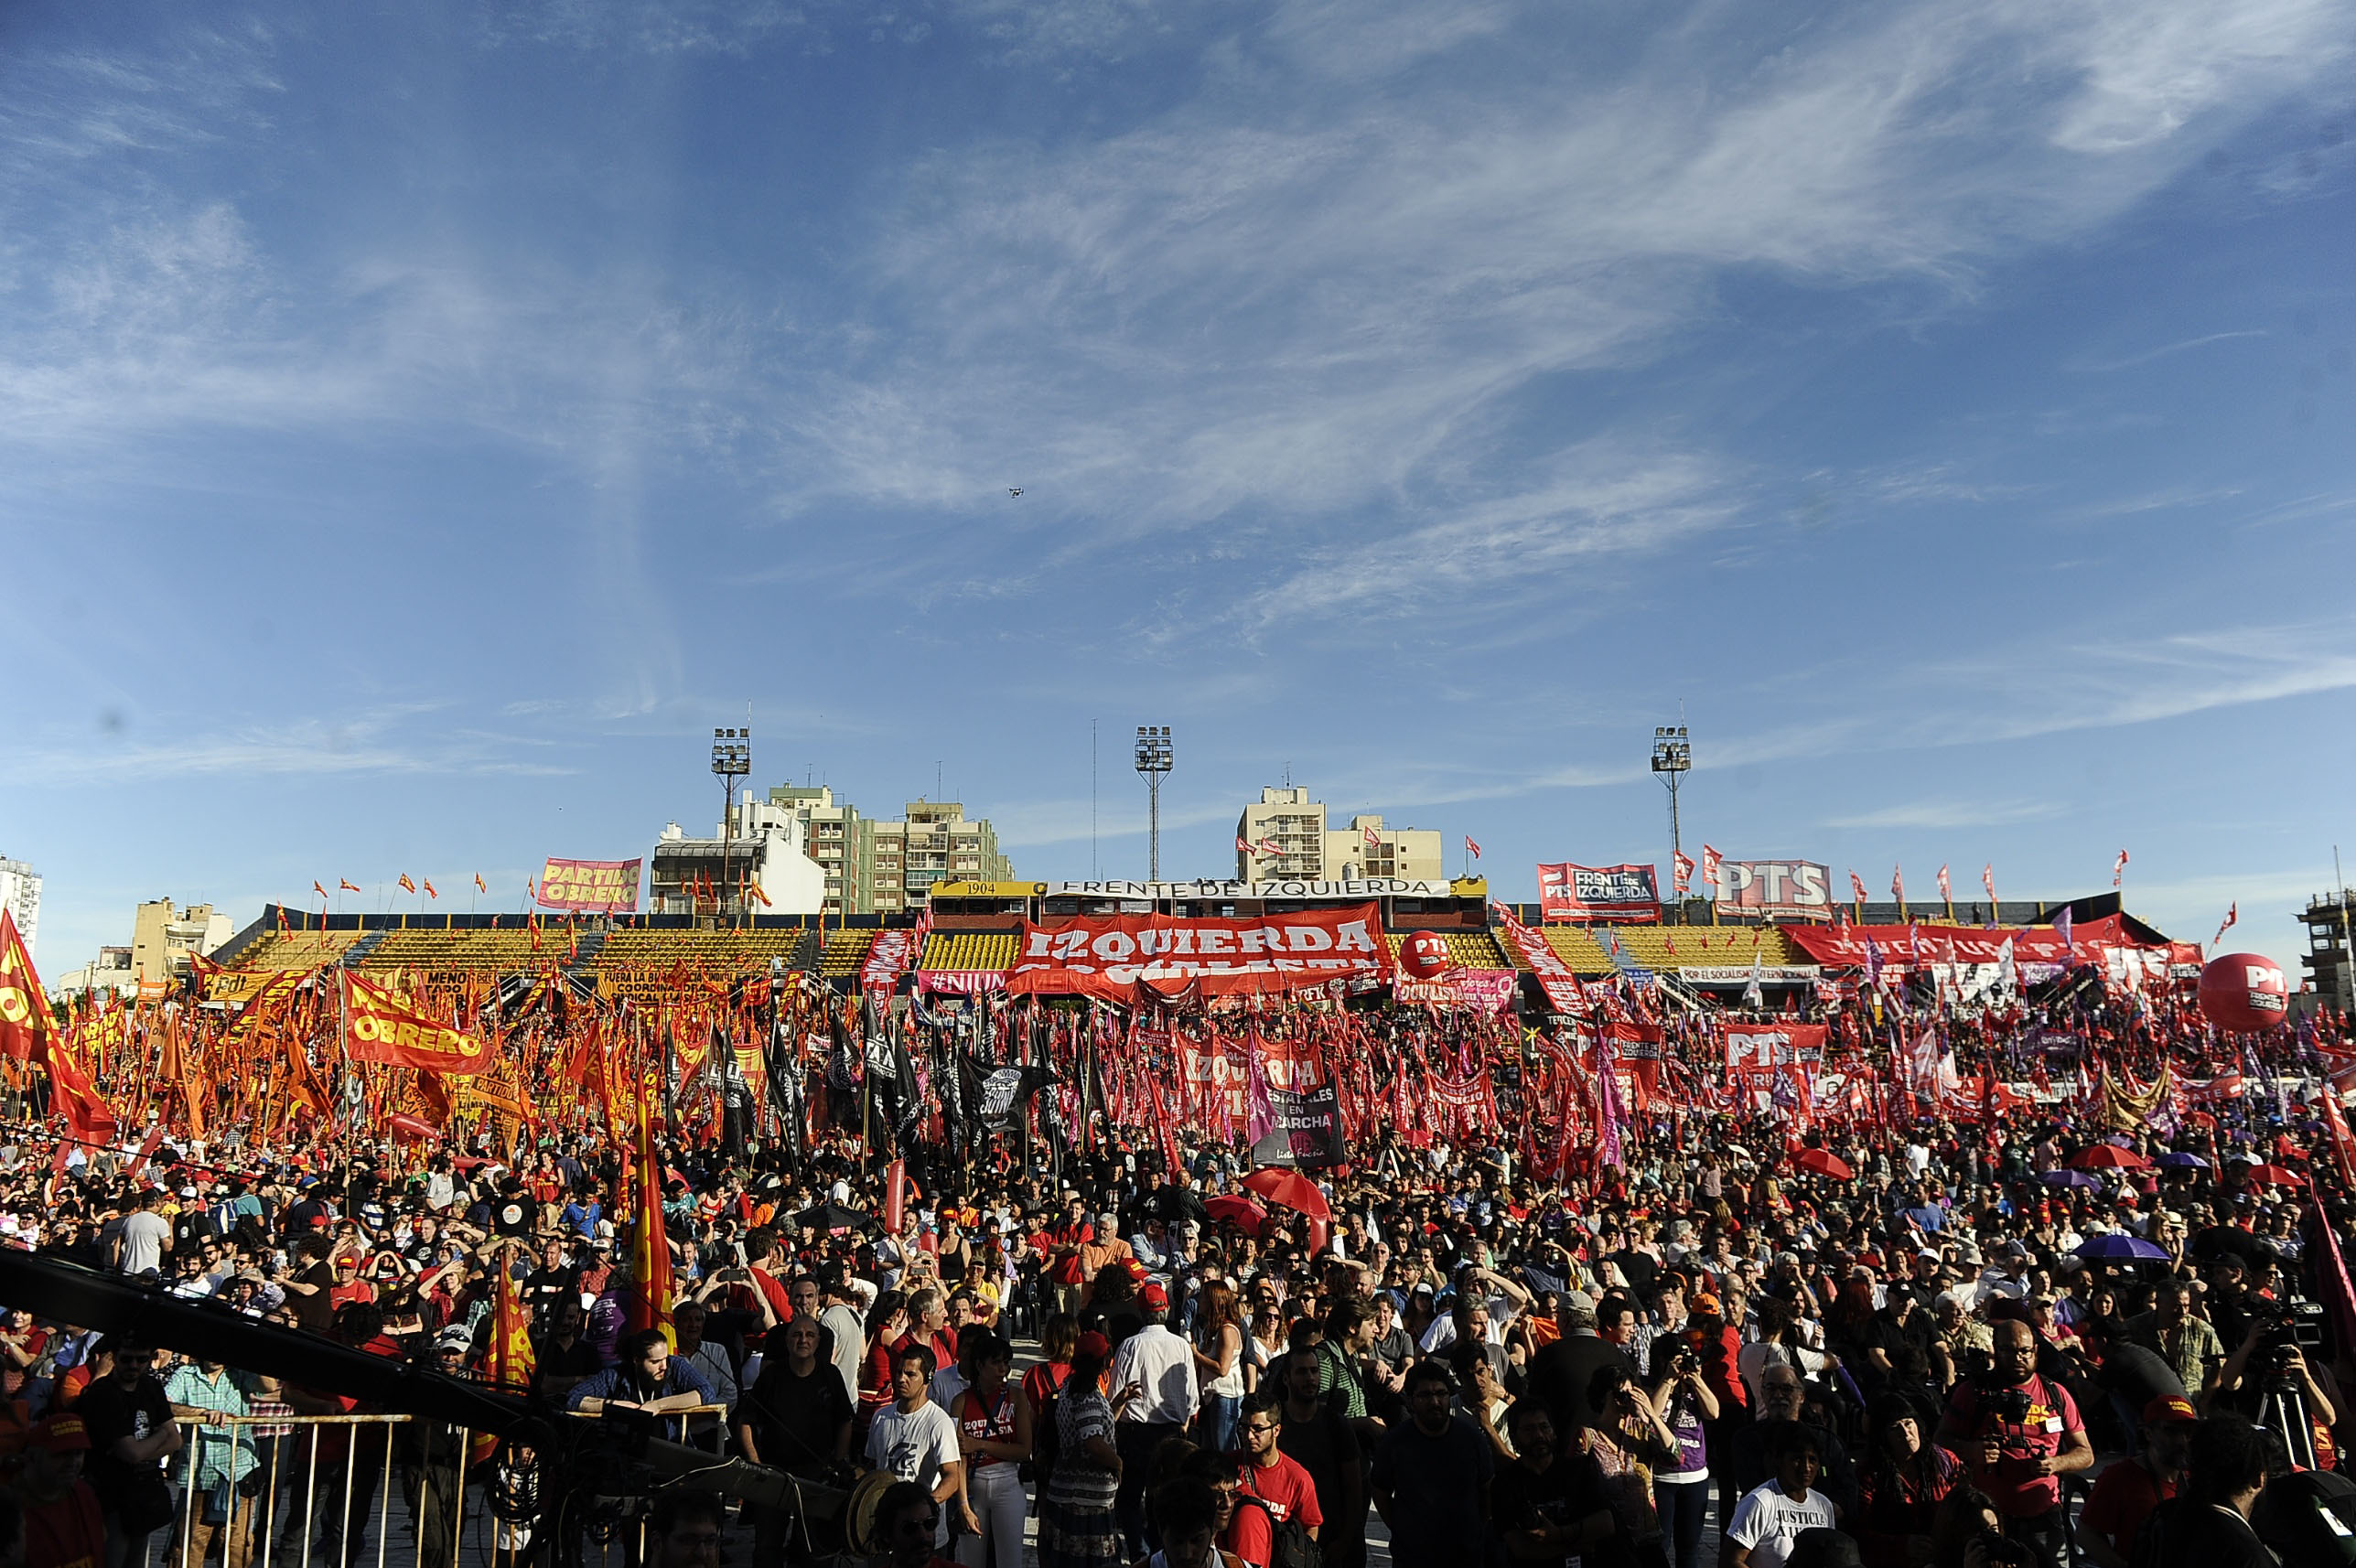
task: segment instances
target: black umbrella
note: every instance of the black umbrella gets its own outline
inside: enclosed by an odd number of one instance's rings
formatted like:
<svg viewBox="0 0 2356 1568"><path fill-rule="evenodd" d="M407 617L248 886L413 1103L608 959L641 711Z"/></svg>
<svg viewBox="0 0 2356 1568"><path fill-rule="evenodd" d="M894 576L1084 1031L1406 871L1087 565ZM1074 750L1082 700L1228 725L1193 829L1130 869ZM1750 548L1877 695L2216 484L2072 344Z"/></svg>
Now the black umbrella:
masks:
<svg viewBox="0 0 2356 1568"><path fill-rule="evenodd" d="M864 1230L870 1222L870 1217L865 1213L855 1211L831 1202L819 1204L795 1216L796 1226L811 1228L823 1231L844 1230Z"/></svg>

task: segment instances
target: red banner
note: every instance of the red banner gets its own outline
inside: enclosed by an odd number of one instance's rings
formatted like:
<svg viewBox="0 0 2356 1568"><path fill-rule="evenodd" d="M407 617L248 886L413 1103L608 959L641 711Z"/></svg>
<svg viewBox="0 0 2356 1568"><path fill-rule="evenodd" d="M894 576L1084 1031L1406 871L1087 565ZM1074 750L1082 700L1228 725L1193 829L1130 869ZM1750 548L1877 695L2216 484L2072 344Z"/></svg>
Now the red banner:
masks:
<svg viewBox="0 0 2356 1568"><path fill-rule="evenodd" d="M2074 926L2067 944L2054 927L1991 928L1932 923L1788 929L1787 936L1814 961L1830 966L1866 966L1870 941L1883 968L1900 971L1934 963L1996 964L2003 948L2010 940L2016 963L2064 964L2103 963L2111 950L2143 950L2166 954L2168 949L2146 949L2125 933L2123 917L2113 915Z"/></svg>
<svg viewBox="0 0 2356 1568"><path fill-rule="evenodd" d="M1381 977L1390 967L1375 904L1334 908L1283 911L1249 918L1187 918L1156 914L1077 918L1050 924L1023 926L1021 955L1007 972L1006 989L1010 993L1081 993L1109 1000L1131 1000L1142 990L1168 997L1195 988L1204 994L1234 994L1289 991L1351 976Z"/></svg>
<svg viewBox="0 0 2356 1568"><path fill-rule="evenodd" d="M1178 1043L1181 1067L1188 1089L1181 1103L1209 1109L1223 1101L1227 1114L1239 1131L1248 1119L1249 1043L1232 1036L1214 1035L1207 1038L1184 1037ZM1304 1095L1324 1086L1327 1079L1320 1059L1308 1043L1286 1039L1263 1039L1259 1043L1263 1070L1272 1090Z"/></svg>
<svg viewBox="0 0 2356 1568"><path fill-rule="evenodd" d="M1492 918L1530 967L1554 1012L1565 1014L1584 1013L1588 1009L1584 988L1575 973L1548 943L1543 933L1525 926L1505 905L1491 903Z"/></svg>
<svg viewBox="0 0 2356 1568"><path fill-rule="evenodd" d="M914 966L918 957L918 933L912 929L887 929L879 932L870 946L861 969L859 983L862 989L888 992L896 986L899 976Z"/></svg>
<svg viewBox="0 0 2356 1568"><path fill-rule="evenodd" d="M543 908L597 913L629 913L637 911L642 861L639 859L610 862L549 858L545 863L537 895L537 903Z"/></svg>
<svg viewBox="0 0 2356 1568"><path fill-rule="evenodd" d="M1543 919L1548 922L1582 922L1607 920L1632 923L1658 923L1660 909L1654 867L1646 864L1594 867L1561 863L1536 866Z"/></svg>
<svg viewBox="0 0 2356 1568"><path fill-rule="evenodd" d="M450 1076L479 1074L490 1066L496 1054L496 1040L473 1037L408 1011L392 993L347 972L342 977L346 1002L346 1051L352 1060L425 1069Z"/></svg>

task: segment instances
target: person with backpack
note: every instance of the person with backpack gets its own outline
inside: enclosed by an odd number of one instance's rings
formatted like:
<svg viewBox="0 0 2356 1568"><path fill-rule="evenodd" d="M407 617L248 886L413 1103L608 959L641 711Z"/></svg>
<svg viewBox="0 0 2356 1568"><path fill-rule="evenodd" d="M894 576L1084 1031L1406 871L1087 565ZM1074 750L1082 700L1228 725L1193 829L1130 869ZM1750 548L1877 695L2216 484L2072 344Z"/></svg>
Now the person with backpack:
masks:
<svg viewBox="0 0 2356 1568"><path fill-rule="evenodd" d="M2045 1563L2059 1564L2065 1555L2061 1477L2090 1468L2095 1455L2070 1392L2034 1372L2037 1341L2028 1322L2009 1318L1995 1326L1992 1369L1985 1378L1957 1383L1939 1428L1938 1442L1963 1459L1974 1485L1996 1501L2006 1538L2029 1547Z"/></svg>
<svg viewBox="0 0 2356 1568"><path fill-rule="evenodd" d="M1326 1568L1362 1568L1366 1554L1365 1524L1367 1514L1363 1459L1356 1423L1346 1417L1338 1394L1318 1388L1328 1375L1328 1364L1310 1355L1286 1359L1279 1448L1310 1475L1324 1517L1316 1541Z"/></svg>
<svg viewBox="0 0 2356 1568"><path fill-rule="evenodd" d="M1317 1537L1325 1520L1315 1483L1304 1467L1283 1452L1279 1439L1285 1422L1285 1399L1276 1390L1256 1391L1244 1404L1237 1427L1240 1459L1234 1512L1221 1544L1254 1568L1319 1568ZM1306 1374L1314 1379L1316 1369L1310 1362Z"/></svg>

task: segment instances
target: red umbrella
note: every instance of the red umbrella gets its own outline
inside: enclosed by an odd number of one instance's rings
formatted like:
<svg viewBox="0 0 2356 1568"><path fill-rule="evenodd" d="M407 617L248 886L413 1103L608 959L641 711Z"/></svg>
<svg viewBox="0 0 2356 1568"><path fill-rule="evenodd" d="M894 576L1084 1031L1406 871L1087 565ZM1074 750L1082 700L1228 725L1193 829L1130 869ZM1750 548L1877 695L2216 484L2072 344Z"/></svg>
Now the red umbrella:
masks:
<svg viewBox="0 0 2356 1568"><path fill-rule="evenodd" d="M1208 1200L1204 1207L1213 1222L1232 1224L1247 1235L1256 1238L1264 1232L1267 1222L1266 1211L1249 1198L1239 1195L1223 1195Z"/></svg>
<svg viewBox="0 0 2356 1568"><path fill-rule="evenodd" d="M1846 1163L1824 1149L1814 1147L1807 1147L1800 1150L1793 1157L1794 1166L1841 1180L1853 1179L1854 1172Z"/></svg>
<svg viewBox="0 0 2356 1568"><path fill-rule="evenodd" d="M2248 1180L2254 1184L2282 1187L2295 1187L2303 1185L2303 1178L2286 1167L2271 1164L2263 1164L2252 1167L2247 1174Z"/></svg>
<svg viewBox="0 0 2356 1568"><path fill-rule="evenodd" d="M1313 1219L1331 1219L1331 1210L1327 1199L1313 1181L1297 1170L1270 1167L1251 1172L1241 1184L1244 1188L1261 1196L1270 1203L1293 1209Z"/></svg>
<svg viewBox="0 0 2356 1568"><path fill-rule="evenodd" d="M2114 1168L2142 1169L2149 1167L2149 1161L2130 1150L2108 1144L2099 1144L2082 1151L2068 1162L2073 1167L2082 1169Z"/></svg>

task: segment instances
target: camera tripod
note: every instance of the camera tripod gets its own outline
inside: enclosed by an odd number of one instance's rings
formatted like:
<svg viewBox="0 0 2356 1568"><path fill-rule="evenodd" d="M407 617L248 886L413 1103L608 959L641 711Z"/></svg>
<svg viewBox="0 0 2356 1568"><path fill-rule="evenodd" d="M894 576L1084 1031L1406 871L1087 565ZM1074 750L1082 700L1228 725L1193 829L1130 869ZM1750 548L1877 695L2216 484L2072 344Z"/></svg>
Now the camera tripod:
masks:
<svg viewBox="0 0 2356 1568"><path fill-rule="evenodd" d="M2313 1443L2314 1427L2304 1391L2289 1380L2269 1375L2262 1384L2255 1423L2280 1437L2292 1464L2310 1471L2317 1466Z"/></svg>

